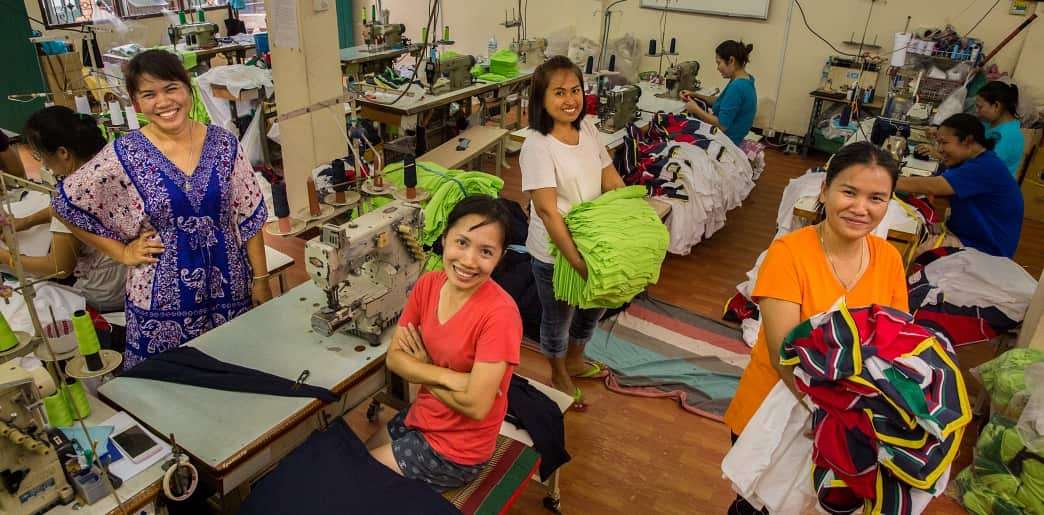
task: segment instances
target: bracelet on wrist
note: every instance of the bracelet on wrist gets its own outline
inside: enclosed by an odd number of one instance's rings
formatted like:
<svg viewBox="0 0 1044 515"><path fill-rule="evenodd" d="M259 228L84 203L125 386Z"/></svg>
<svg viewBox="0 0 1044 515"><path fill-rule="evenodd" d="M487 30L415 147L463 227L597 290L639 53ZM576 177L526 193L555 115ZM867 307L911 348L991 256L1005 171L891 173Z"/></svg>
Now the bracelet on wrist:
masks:
<svg viewBox="0 0 1044 515"><path fill-rule="evenodd" d="M253 276L253 280L258 280L268 278L270 275L271 274L267 273L259 276Z"/></svg>

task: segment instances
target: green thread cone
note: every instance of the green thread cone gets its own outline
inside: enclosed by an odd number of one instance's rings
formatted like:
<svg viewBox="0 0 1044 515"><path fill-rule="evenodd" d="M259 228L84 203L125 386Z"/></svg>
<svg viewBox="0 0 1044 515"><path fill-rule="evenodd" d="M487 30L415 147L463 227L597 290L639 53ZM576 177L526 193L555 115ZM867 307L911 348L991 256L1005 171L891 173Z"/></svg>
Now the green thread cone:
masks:
<svg viewBox="0 0 1044 515"><path fill-rule="evenodd" d="M4 317L0 313L0 352L8 350L16 346L18 342L16 336Z"/></svg>
<svg viewBox="0 0 1044 515"><path fill-rule="evenodd" d="M73 419L70 406L66 399L63 391L59 390L54 394L44 398L44 406L47 416L49 424L53 427L67 427L72 425Z"/></svg>
<svg viewBox="0 0 1044 515"><path fill-rule="evenodd" d="M79 310L74 313L72 321L80 353L85 356L96 354L100 351L100 343L92 321L89 315L83 310Z"/></svg>
<svg viewBox="0 0 1044 515"><path fill-rule="evenodd" d="M85 418L90 415L90 407L84 386L81 381L69 380L73 382L68 383L64 389L70 404L70 415L77 420Z"/></svg>

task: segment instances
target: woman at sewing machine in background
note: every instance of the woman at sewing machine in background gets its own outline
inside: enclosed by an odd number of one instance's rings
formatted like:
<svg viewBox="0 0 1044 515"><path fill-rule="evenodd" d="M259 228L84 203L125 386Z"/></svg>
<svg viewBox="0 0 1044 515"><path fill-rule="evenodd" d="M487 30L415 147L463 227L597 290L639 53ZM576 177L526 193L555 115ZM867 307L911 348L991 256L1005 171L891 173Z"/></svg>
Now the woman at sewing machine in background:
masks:
<svg viewBox="0 0 1044 515"><path fill-rule="evenodd" d="M680 91L681 100L686 101L685 111L702 121L716 126L723 131L736 145L740 145L752 126L757 111L757 98L753 76L748 73L745 69L754 45L727 39L715 48L715 58L717 69L722 77L729 80L723 91L718 96L709 96L685 90ZM694 98L711 107L711 113L700 106Z"/></svg>
<svg viewBox="0 0 1044 515"><path fill-rule="evenodd" d="M76 276L75 286L84 297L88 305L102 313L116 312L124 310L125 268L94 248L82 244L60 220L51 216L51 209L47 207L27 217L16 219L14 225L16 230L24 230L37 225L50 223L51 244L48 256L19 256L26 273L41 277L55 275L60 279ZM93 117L79 114L64 106L51 106L35 113L28 119L23 133L34 157L50 170L58 181L71 174L106 146L106 140ZM11 253L5 248L0 248L0 261L7 263L11 261Z"/></svg>
<svg viewBox="0 0 1044 515"><path fill-rule="evenodd" d="M61 182L51 207L79 239L97 248L116 261L129 267L126 289L127 346L123 357L127 369L155 354L180 345L241 314L271 297L261 229L268 214L248 161L244 159L235 136L220 127L202 125L190 119L192 99L189 76L176 55L160 50L149 50L134 57L125 69L126 88L137 109L150 123L110 143L78 171Z"/></svg>
<svg viewBox="0 0 1044 515"><path fill-rule="evenodd" d="M937 130L935 150L945 168L940 175L932 177L905 177L900 179L897 186L898 191L949 197L950 215L942 228L941 236L930 236L929 240L918 248L917 254L939 247L960 246L972 247L988 254L1012 258L1019 241L1024 211L1024 201L1020 188L1004 163L991 149L996 141L986 139L986 129L975 116L961 113L946 119Z"/></svg>
<svg viewBox="0 0 1044 515"><path fill-rule="evenodd" d="M804 396L796 389L792 367L779 364L779 349L784 337L799 323L831 308L843 296L850 307L859 307L877 304L908 311L908 295L903 262L897 250L885 240L871 234L886 214L898 174L898 165L891 156L866 141L844 146L830 161L819 197L825 214L822 221L779 238L771 244L759 272L753 295L761 310L762 325L748 365L742 376L736 393L723 419L733 433L733 441L745 431L759 431L747 424L779 380L783 380L796 397ZM739 515L759 513L744 499L738 497L727 513Z"/></svg>
<svg viewBox="0 0 1044 515"><path fill-rule="evenodd" d="M477 195L464 198L450 213L443 239L443 270L424 274L417 282L409 296L388 350L387 367L408 381L422 385L415 401L388 422L387 433L392 441L371 449L373 457L404 477L422 481L440 492L466 484L476 478L493 453L498 432L507 410L507 393L514 367L519 363L523 323L513 298L489 277L505 253L512 215L492 197ZM387 440L382 433L376 441Z"/></svg>
<svg viewBox="0 0 1044 515"><path fill-rule="evenodd" d="M1023 158L1025 142L1021 129L1021 124L1017 117L1019 95L1018 86L998 81L990 81L977 94L975 100L977 115L984 125L986 139L994 141L993 150L1005 165L1013 177L1017 177L1019 167ZM927 154L940 161L940 155L932 144L921 144L915 149L920 153Z"/></svg>
<svg viewBox="0 0 1044 515"><path fill-rule="evenodd" d="M609 190L625 186L600 140L595 126L584 119L583 80L581 70L565 56L554 56L534 71L530 93L529 126L538 133L526 138L519 157L523 190L531 195L530 220L526 245L532 258L532 269L541 306L540 341L543 353L549 359L553 387L574 397L574 408L582 412L586 406L581 391L571 380L578 377L593 377L602 371L598 364L584 362L584 348L605 309L581 309L556 299L552 280L555 260L550 254L549 240L583 278L587 279L587 266L564 222L563 215L578 203L593 200Z"/></svg>

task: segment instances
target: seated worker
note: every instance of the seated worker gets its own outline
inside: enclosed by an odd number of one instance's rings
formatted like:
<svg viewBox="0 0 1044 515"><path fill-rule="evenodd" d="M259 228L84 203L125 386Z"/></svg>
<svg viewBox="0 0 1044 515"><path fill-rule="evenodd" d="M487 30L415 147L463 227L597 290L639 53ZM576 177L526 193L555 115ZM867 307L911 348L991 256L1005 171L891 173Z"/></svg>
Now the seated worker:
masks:
<svg viewBox="0 0 1044 515"><path fill-rule="evenodd" d="M977 94L975 100L977 115L984 125L986 138L995 142L993 150L1005 165L1014 178L1018 176L1019 167L1024 156L1025 141L1021 129L1021 124L1017 117L1019 95L1018 86L998 81L993 81L986 84ZM940 157L932 145L922 144L917 147L918 152L925 153L939 161Z"/></svg>
<svg viewBox="0 0 1044 515"><path fill-rule="evenodd" d="M686 104L686 112L707 123L713 124L723 131L736 145L740 145L752 126L757 111L757 98L753 76L745 70L753 45L731 40L727 40L718 45L715 51L715 58L717 69L722 77L729 80L723 91L717 96L708 96L685 90L679 92ZM694 97L711 106L712 112L708 112L693 100Z"/></svg>
<svg viewBox="0 0 1044 515"><path fill-rule="evenodd" d="M514 300L489 277L506 251L505 241L510 232L511 214L492 197L478 195L466 197L451 210L443 240L443 270L424 274L412 289L387 354L388 369L421 387L416 400L387 423L387 432L392 442L370 449L374 458L405 477L421 481L441 492L474 481L493 454L499 429L507 411L507 394L513 369L519 362L523 323Z"/></svg>
<svg viewBox="0 0 1044 515"><path fill-rule="evenodd" d="M93 247L82 244L58 218L51 216L51 209L47 207L27 217L15 219L14 224L16 230L22 230L49 222L52 235L50 251L46 256L20 256L24 271L39 277L55 275L59 278L76 277L74 285L85 298L88 305L102 313L123 312L124 305L126 269ZM52 171L58 180L73 173L102 149L106 145L106 141L95 120L90 115L81 115L66 107L52 106L34 113L27 121L23 134L35 158ZM0 251L0 262L9 263L12 257L7 249L3 247Z"/></svg>
<svg viewBox="0 0 1044 515"><path fill-rule="evenodd" d="M988 254L1012 258L1019 241L1024 212L1024 202L1020 188L1004 163L991 149L994 142L986 138L984 126L972 115L962 113L950 117L941 124L936 136L936 150L945 169L940 175L932 177L905 177L899 179L897 189L906 192L949 197L950 215L945 223L943 237L934 237L917 249L917 254L942 246L963 246L972 247Z"/></svg>
<svg viewBox="0 0 1044 515"><path fill-rule="evenodd" d="M781 378L798 399L803 395L796 388L792 366L780 365L779 350L784 337L798 324L832 307L843 296L850 307L860 307L875 304L908 311L908 296L904 266L898 251L885 240L871 234L886 214L898 174L898 165L887 153L867 142L859 142L842 147L829 163L819 198L826 215L818 224L797 230L772 242L763 261L752 296L761 310L762 325L748 365L742 376L735 395L723 419L733 433L733 441L744 431L759 431L757 427L748 427L748 423L775 385ZM730 514L759 514L747 500L737 498L729 510Z"/></svg>

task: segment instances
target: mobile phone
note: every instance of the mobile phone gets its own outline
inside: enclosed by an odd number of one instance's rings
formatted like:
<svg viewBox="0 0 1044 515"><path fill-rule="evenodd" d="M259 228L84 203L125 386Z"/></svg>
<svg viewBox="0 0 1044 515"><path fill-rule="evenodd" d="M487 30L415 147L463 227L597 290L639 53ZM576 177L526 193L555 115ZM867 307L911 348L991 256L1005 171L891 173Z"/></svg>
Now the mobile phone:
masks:
<svg viewBox="0 0 1044 515"><path fill-rule="evenodd" d="M138 425L134 424L113 434L110 438L113 443L123 455L135 463L140 463L160 451L160 446L151 436Z"/></svg>

